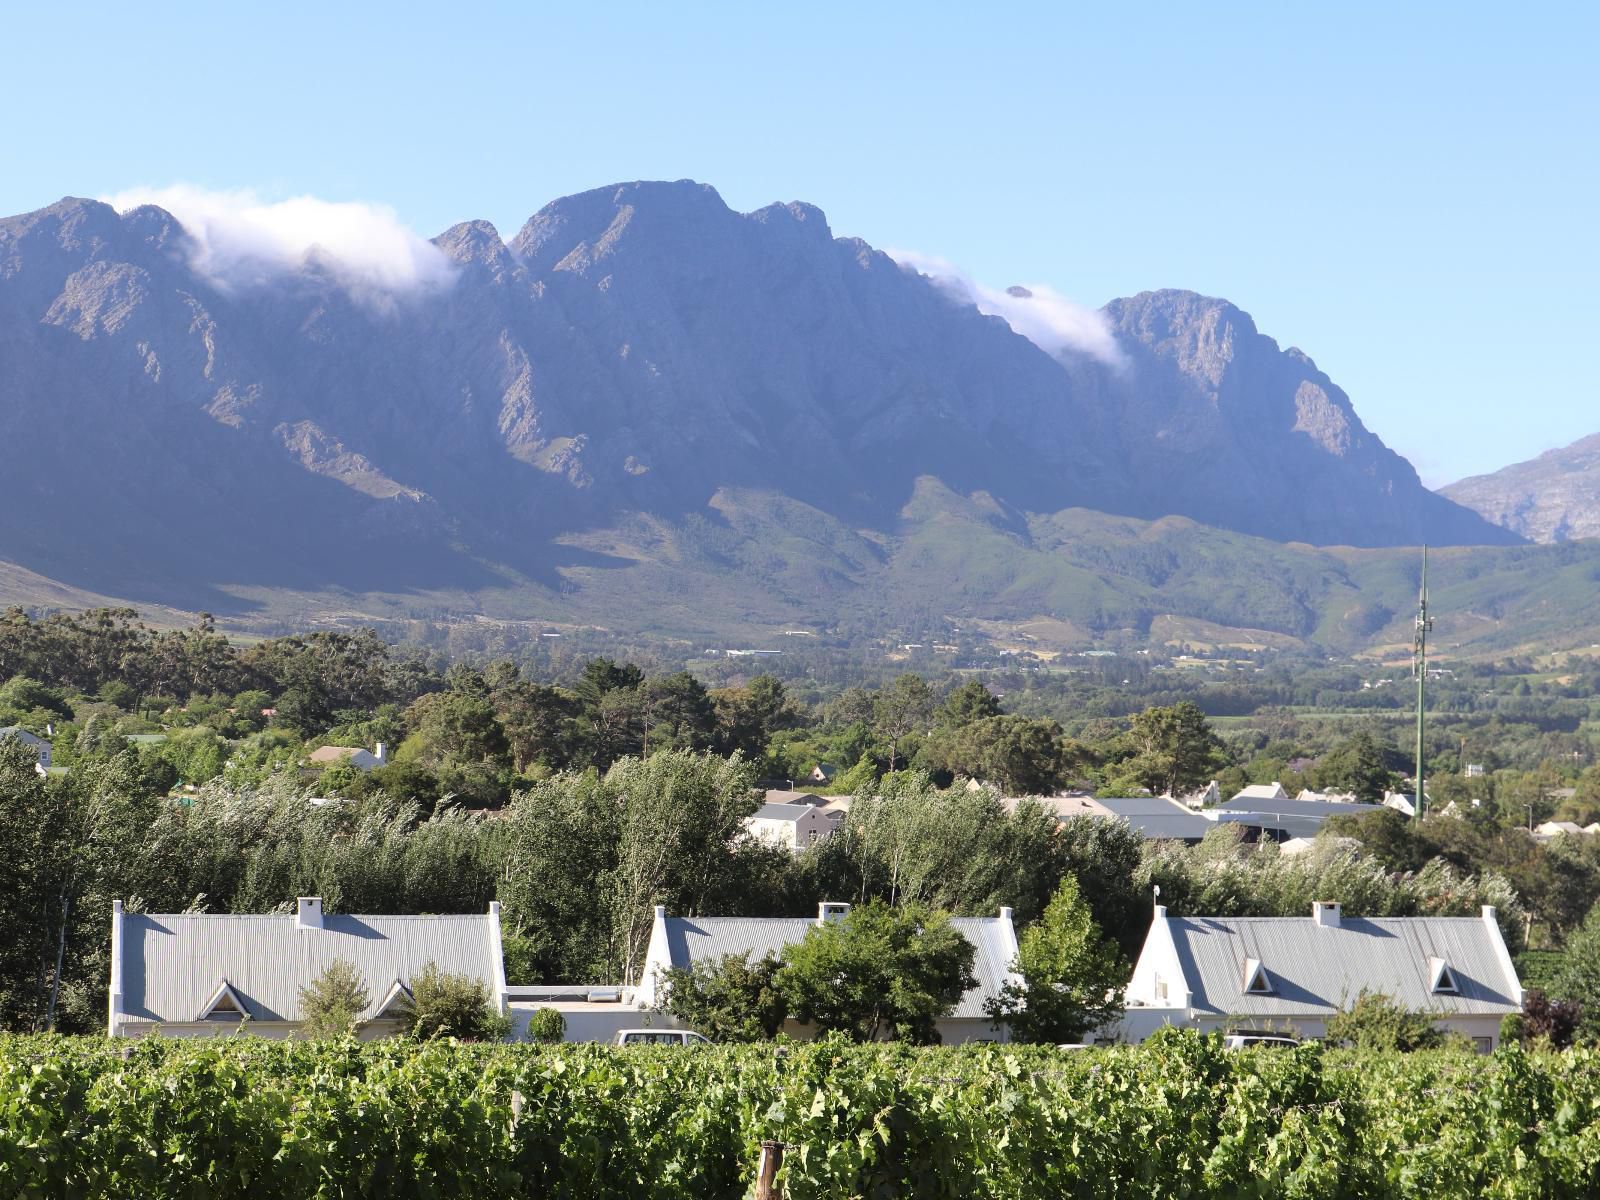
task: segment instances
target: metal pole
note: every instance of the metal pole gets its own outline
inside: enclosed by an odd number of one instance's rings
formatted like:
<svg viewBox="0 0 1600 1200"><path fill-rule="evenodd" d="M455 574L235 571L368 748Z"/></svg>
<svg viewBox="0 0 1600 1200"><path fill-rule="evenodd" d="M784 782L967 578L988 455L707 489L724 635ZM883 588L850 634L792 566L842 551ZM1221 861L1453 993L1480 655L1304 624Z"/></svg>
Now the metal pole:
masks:
<svg viewBox="0 0 1600 1200"><path fill-rule="evenodd" d="M1425 689L1427 665L1426 638L1431 625L1427 607L1427 548L1424 544L1418 611L1416 621L1416 633L1414 662L1417 676L1417 705L1416 720L1414 820L1420 820L1424 814L1425 779L1424 734Z"/></svg>

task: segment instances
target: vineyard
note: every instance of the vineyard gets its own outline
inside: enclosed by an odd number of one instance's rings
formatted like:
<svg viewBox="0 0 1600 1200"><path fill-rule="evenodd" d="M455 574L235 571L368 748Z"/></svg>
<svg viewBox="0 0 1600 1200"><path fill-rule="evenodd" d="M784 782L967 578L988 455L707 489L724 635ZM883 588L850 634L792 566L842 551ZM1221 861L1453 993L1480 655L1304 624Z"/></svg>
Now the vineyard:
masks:
<svg viewBox="0 0 1600 1200"><path fill-rule="evenodd" d="M778 1183L789 1200L858 1197L1574 1197L1600 1194L1600 1052L1531 1053L1512 1047L1486 1059L1455 1052L1365 1057L1319 1050L1226 1052L1213 1040L1175 1032L1140 1046L1068 1053L1046 1048L998 1046L922 1050L837 1043L683 1050L414 1043L272 1043L245 1037L192 1041L0 1038L0 1196L38 1198L552 1197L741 1197L751 1194L760 1142L775 1138L786 1146Z"/></svg>

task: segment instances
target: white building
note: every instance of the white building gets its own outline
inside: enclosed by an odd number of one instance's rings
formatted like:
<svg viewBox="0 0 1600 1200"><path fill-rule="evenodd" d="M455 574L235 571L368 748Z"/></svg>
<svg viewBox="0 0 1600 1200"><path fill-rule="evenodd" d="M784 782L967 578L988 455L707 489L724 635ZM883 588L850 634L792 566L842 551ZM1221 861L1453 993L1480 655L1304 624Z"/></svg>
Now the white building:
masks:
<svg viewBox="0 0 1600 1200"><path fill-rule="evenodd" d="M815 917L779 918L708 917L700 918L672 918L658 905L634 1003L642 1010L654 1009L665 997L660 984L671 968L688 968L701 961L715 962L730 954L748 954L753 962L802 940L809 929L848 915L850 904L824 902ZM973 972L978 982L963 995L951 1014L935 1023L942 1043L1008 1040L1008 1029L994 1024L985 1012L985 1002L998 996L1008 983L1020 984L1020 978L1011 971L1018 953L1011 908L1001 908L993 918L952 918L952 925L974 946ZM784 1028L791 1036L806 1037L812 1031L792 1020Z"/></svg>
<svg viewBox="0 0 1600 1200"><path fill-rule="evenodd" d="M1390 791L1385 793L1381 804L1407 817L1416 816L1415 794L1401 793ZM1425 806L1431 809L1432 803L1431 798L1424 794Z"/></svg>
<svg viewBox="0 0 1600 1200"><path fill-rule="evenodd" d="M47 774L52 765L52 743L19 726L0 727L0 742L14 741L33 751L36 760L35 767L38 773L42 775Z"/></svg>
<svg viewBox="0 0 1600 1200"><path fill-rule="evenodd" d="M389 761L389 752L386 743L378 742L372 752L360 747L326 746L314 750L308 758L314 767L326 768L342 764L347 764L365 773L386 765Z"/></svg>
<svg viewBox="0 0 1600 1200"><path fill-rule="evenodd" d="M1435 1026L1468 1035L1484 1053L1497 1045L1501 1018L1522 1008L1522 989L1492 908L1485 906L1478 917L1342 918L1337 902L1317 902L1309 918L1242 918L1172 917L1159 905L1126 994L1127 1007L1119 1035L1135 1042L1167 1024L1210 1030L1286 1032L1303 1037L1323 1037L1328 1019L1354 1002L1363 991L1386 994L1408 1009L1433 1014Z"/></svg>
<svg viewBox="0 0 1600 1200"><path fill-rule="evenodd" d="M795 802L763 803L759 809L744 821L746 831L750 836L794 852L798 852L828 837L837 830L844 816L844 809L801 801Z"/></svg>
<svg viewBox="0 0 1600 1200"><path fill-rule="evenodd" d="M1305 802L1344 803L1357 803L1357 798L1354 793L1321 792L1310 789L1303 789L1294 799Z"/></svg>
<svg viewBox="0 0 1600 1200"><path fill-rule="evenodd" d="M1176 797L1167 796L1168 799L1176 799L1190 809L1196 810L1212 807L1221 803L1220 787L1216 780L1212 780L1205 787L1193 792Z"/></svg>
<svg viewBox="0 0 1600 1200"><path fill-rule="evenodd" d="M325 915L319 897L301 897L295 915L144 914L125 912L121 900L113 903L108 1035L136 1037L154 1033L190 1037L232 1033L246 1023L251 1034L280 1038L295 1034L302 1021L299 993L337 960L351 963L371 1000L361 1019L359 1035L367 1039L401 1031L412 978L428 964L481 981L500 1012L507 1008L498 902L491 903L485 916Z"/></svg>

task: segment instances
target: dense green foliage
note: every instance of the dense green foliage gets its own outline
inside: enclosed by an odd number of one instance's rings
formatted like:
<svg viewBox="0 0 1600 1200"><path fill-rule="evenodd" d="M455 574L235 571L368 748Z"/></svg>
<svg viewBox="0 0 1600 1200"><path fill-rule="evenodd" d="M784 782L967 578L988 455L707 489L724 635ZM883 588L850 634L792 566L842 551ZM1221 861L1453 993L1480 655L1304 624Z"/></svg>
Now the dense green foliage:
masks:
<svg viewBox="0 0 1600 1200"><path fill-rule="evenodd" d="M1386 994L1363 990L1346 1008L1330 1017L1326 1024L1325 1036L1327 1041L1365 1051L1407 1052L1434 1047L1440 1044L1442 1036L1429 1014L1410 1011Z"/></svg>
<svg viewBox="0 0 1600 1200"><path fill-rule="evenodd" d="M774 980L795 1019L824 1033L841 1033L864 1043L889 1037L920 1044L937 1042L936 1020L947 1015L976 980L972 970L975 948L951 923L947 914L932 911L915 901L896 906L874 902L852 908L845 916L812 926L800 941L786 945L781 956L782 968Z"/></svg>
<svg viewBox="0 0 1600 1200"><path fill-rule="evenodd" d="M718 960L703 960L688 967L675 967L666 972L659 983L665 990L664 1009L686 1025L718 1043L750 1042L774 1038L786 1019L788 1003L777 983L782 964L772 955L752 962L747 954L729 954Z"/></svg>
<svg viewBox="0 0 1600 1200"><path fill-rule="evenodd" d="M499 1040L508 1032L508 1020L501 1015L489 990L482 980L470 976L446 972L430 961L423 965L410 982L411 999L408 1005L412 1035L421 1039L448 1038L475 1041Z"/></svg>
<svg viewBox="0 0 1600 1200"><path fill-rule="evenodd" d="M986 1046L933 1050L843 1044L619 1050L590 1046L471 1046L446 1043L268 1043L249 1038L119 1045L98 1040L0 1039L0 1192L19 1197L264 1199L401 1195L729 1200L748 1194L763 1138L786 1144L779 1181L790 1200L842 1200L862 1196L1030 1198L1042 1196L1372 1198L1588 1197L1600 1189L1600 1058L1587 1049L1540 1055L1511 1047L1487 1059L1443 1051L1409 1055L1328 1052L1310 1044L1293 1051L1224 1052L1214 1038L1170 1033L1142 1046L1063 1054L1047 1047Z"/></svg>

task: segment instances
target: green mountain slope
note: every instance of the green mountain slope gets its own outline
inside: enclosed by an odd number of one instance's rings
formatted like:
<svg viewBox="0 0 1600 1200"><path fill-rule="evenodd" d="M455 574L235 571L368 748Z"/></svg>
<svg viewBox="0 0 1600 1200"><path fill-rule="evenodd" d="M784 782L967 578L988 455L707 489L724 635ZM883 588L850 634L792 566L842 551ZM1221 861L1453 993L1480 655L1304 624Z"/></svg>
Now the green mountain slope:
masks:
<svg viewBox="0 0 1600 1200"><path fill-rule="evenodd" d="M983 493L961 495L924 478L889 530L858 530L808 504L768 492L724 488L703 511L674 519L635 513L599 531L559 538L550 549L566 565L538 580L486 561L483 572L498 582L475 589L360 593L218 585L230 603L219 612L235 628L269 630L329 622L501 622L511 637L566 627L598 628L629 636L716 646L776 645L784 630L805 629L855 644L948 637L956 626L1003 645L1017 629L1031 648L1044 651L1169 644L1268 646L1343 655L1404 653L1409 649L1421 554L1414 548L1361 549L1277 543L1172 517L1147 522L1077 508L1044 515L1020 512ZM1489 656L1600 643L1600 541L1555 545L1434 550L1430 574L1437 647L1445 655ZM0 589L10 600L71 607L76 597L14 569L0 574Z"/></svg>

